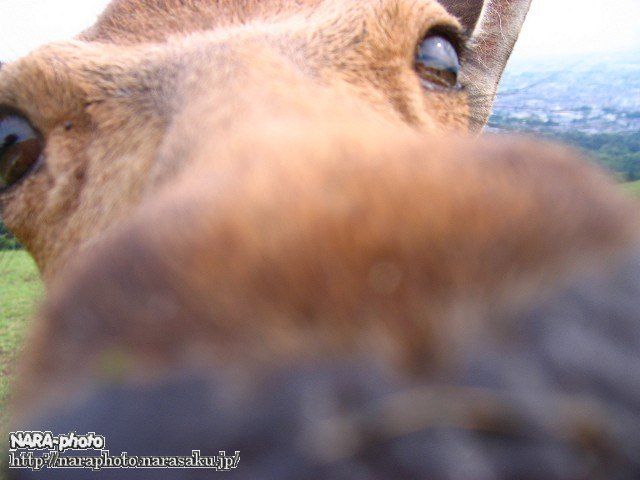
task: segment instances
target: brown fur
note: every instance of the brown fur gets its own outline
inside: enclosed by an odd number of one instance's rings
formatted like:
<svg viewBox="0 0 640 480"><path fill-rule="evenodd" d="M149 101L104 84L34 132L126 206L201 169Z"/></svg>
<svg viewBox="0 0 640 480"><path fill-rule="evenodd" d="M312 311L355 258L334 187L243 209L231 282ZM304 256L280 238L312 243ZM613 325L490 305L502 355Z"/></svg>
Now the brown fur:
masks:
<svg viewBox="0 0 640 480"><path fill-rule="evenodd" d="M116 0L94 26L74 41L46 46L0 72L0 102L22 110L48 140L44 167L2 197L4 218L34 256L54 291L38 319L24 365L23 388L69 395L68 387L102 376L103 359L115 353L130 359L127 376L183 364L267 364L316 355L356 350L373 351L412 372L437 371L480 329L498 328L497 317L524 302L540 302L546 292L587 269L598 268L637 242L637 222L633 204L617 195L607 180L564 150L520 140L475 142L455 135L475 130L486 120L496 84L526 11L525 2L494 2L507 23L502 38L495 34L496 18L463 15L462 24L435 1L282 1ZM425 92L412 69L416 43L434 26L477 32L470 43L465 91Z"/></svg>

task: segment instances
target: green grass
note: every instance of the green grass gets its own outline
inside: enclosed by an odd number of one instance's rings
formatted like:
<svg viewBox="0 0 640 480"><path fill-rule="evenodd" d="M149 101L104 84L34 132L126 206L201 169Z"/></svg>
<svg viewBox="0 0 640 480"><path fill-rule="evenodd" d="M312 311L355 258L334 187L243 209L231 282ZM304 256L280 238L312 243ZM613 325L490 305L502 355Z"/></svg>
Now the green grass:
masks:
<svg viewBox="0 0 640 480"><path fill-rule="evenodd" d="M0 431L5 430L7 420L4 414L5 410L4 406L8 397L10 383L13 377L15 362L23 342L30 316L43 293L43 289L36 266L28 254L22 251L0 251Z"/></svg>
<svg viewBox="0 0 640 480"><path fill-rule="evenodd" d="M640 180L638 181L632 182L624 184L624 187L629 191L639 196L640 196Z"/></svg>

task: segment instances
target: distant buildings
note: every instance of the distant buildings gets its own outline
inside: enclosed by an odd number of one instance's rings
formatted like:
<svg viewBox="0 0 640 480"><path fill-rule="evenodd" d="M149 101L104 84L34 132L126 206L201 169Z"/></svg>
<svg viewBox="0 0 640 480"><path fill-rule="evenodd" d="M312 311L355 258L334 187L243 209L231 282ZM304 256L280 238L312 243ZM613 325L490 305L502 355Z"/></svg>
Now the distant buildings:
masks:
<svg viewBox="0 0 640 480"><path fill-rule="evenodd" d="M577 131L585 133L610 133L640 131L640 54L629 54L625 56L595 59L589 57L573 59L569 65L566 60L551 60L538 63L520 64L507 70L503 79L490 123L490 130L520 130L546 133L555 132Z"/></svg>

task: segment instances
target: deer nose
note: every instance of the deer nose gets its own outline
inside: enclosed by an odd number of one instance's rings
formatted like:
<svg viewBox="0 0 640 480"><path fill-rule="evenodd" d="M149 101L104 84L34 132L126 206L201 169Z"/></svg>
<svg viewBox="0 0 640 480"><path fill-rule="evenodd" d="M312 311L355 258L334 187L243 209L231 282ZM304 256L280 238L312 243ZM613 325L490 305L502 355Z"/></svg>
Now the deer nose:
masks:
<svg viewBox="0 0 640 480"><path fill-rule="evenodd" d="M145 385L138 384L99 386L85 391L78 401L46 413L28 425L28 431L49 431L56 435L72 432L94 432L104 437L105 443L99 451L64 451L57 458L68 456L91 456L100 468L90 475L110 479L158 479L158 471L141 468L145 461L169 462L180 456L187 467L162 470L162 477L170 480L208 478L217 471L230 478L274 479L329 478L360 479L365 465L377 456L372 445L379 441L375 432L370 432L373 442L366 438L368 434L347 417L347 412L363 409L370 403L391 391L390 383L366 362L326 363L305 366L299 364L245 383L224 373L183 372ZM68 480L86 478L87 470L57 470L48 465L43 471L34 472L27 469L11 470L11 480L23 480L40 478ZM379 468L392 473L394 460L392 456L377 460ZM350 439L337 437L343 423L344 430L353 431L357 445L350 445ZM355 457L353 448L364 449L363 455L370 458L363 462ZM378 435L386 437L382 428ZM331 444L334 440L344 445Z"/></svg>
<svg viewBox="0 0 640 480"><path fill-rule="evenodd" d="M445 382L394 377L378 362L363 355L289 365L273 370L235 371L182 370L148 382L97 384L66 405L46 412L24 429L62 434L94 432L105 437L104 451L65 451L64 456L93 456L102 469L90 475L108 479L157 479L159 469L132 468L150 462L183 461L201 467L162 469L162 479L209 479L216 470L233 479L290 480L305 478L355 480L374 478L439 479L462 478L522 478L543 479L592 478L595 471L605 478L635 478L640 470L637 452L640 447L639 385L637 371L629 369L629 379L618 379L626 364L637 365L638 329L637 299L640 294L640 258L637 254L615 273L585 278L510 320L518 340L502 343L495 338L478 341L449 373ZM87 478L87 470L56 470L49 467L42 471L11 470L11 480L44 478L66 480ZM600 353L597 359L589 358L594 348ZM115 461L129 468L112 468ZM625 341L612 341L623 334Z"/></svg>
<svg viewBox="0 0 640 480"><path fill-rule="evenodd" d="M227 141L227 175L190 175L141 208L134 219L101 241L50 295L35 343L28 345L35 358L23 383L35 390L24 401L69 399L76 387L78 400L47 408L26 428L101 434L116 453L187 455L194 449L242 453L237 478L448 478L459 476L489 478L535 478L529 470L545 464L545 478L581 478L594 462L606 469L607 450L616 452L615 469L637 472L637 427L637 379L620 382L620 360L640 363L609 338L608 327L624 333L637 351L637 308L619 318L611 314L619 303L608 288L585 292L586 299L603 292L601 313L561 290L555 310L511 316L514 306L502 303L507 292L539 305L549 302L547 281L563 289L556 272L564 267L567 281L585 273L566 258L611 259L637 245L637 232L626 209L637 208L614 194L599 176L558 149L521 143L444 142L396 133L385 138L378 128L355 131L328 124L318 148L309 148L308 126L289 132L286 157L266 128L258 131L260 159L248 144L234 152ZM117 347L134 360L120 383L102 374L103 358ZM634 260L631 273L621 276L629 305L638 305L638 267ZM599 358L609 362L587 362L591 346L601 347ZM602 285L614 285L618 280L603 273ZM600 390L603 381L612 381L619 389ZM601 423L588 422L592 411L600 412ZM191 364L204 365L204 370L184 371ZM211 172L204 155L200 172ZM132 472L106 469L105 476ZM282 135L283 125L274 125L272 131ZM66 479L81 473L64 471Z"/></svg>

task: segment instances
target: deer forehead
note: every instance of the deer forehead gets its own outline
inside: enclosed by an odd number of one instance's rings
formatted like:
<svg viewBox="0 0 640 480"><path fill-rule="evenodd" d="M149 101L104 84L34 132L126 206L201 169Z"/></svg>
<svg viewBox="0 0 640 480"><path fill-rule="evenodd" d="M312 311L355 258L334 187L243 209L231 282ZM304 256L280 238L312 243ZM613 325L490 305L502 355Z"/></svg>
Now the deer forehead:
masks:
<svg viewBox="0 0 640 480"><path fill-rule="evenodd" d="M435 26L461 30L459 22L436 1L395 1L377 2L344 2L326 1L312 9L307 3L303 14L298 1L293 6L286 2L147 2L115 1L94 26L79 36L79 41L47 45L26 58L7 67L0 78L0 102L16 103L41 124L50 124L90 103L109 98L133 97L137 93L168 93L161 88L177 75L188 76L203 62L205 68L228 68L241 63L255 69L264 68L265 51L278 56L277 62L289 61L310 77L327 81L338 77L356 84L374 84L379 88L391 87L393 69L411 78L412 84L417 83L412 69L417 42ZM224 48L229 54L214 61L206 55ZM265 76L265 84L279 79ZM126 34L136 34L135 41ZM220 88L233 86L227 83Z"/></svg>
<svg viewBox="0 0 640 480"><path fill-rule="evenodd" d="M360 0L341 1L335 0L301 0L293 2L288 0L226 0L211 2L206 0L147 2L136 0L114 0L94 26L82 34L81 38L87 40L128 44L152 41L162 41L172 35L183 35L188 32L212 30L250 24L254 26L260 23L275 23L295 18L308 25L315 19L323 18L336 22L336 13L342 21L350 19L362 20L364 11L371 11L388 16L418 16L422 13L435 14L443 9L436 0L390 0L382 1ZM461 14L461 8L451 10L457 15ZM349 31L345 30L343 35L348 35ZM482 4L481 0L473 2Z"/></svg>

